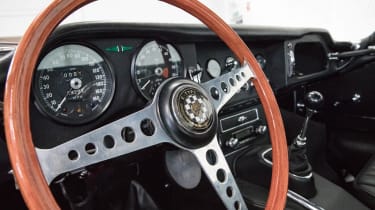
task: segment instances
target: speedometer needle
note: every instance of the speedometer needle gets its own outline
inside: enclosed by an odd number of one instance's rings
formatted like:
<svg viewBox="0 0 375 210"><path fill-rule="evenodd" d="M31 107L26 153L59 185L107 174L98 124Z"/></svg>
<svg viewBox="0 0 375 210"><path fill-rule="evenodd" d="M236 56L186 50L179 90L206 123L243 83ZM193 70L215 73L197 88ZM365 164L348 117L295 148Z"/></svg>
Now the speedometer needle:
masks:
<svg viewBox="0 0 375 210"><path fill-rule="evenodd" d="M68 91L67 91L66 95L64 97L58 105L56 109L55 108L55 112L59 111L59 110L62 106L66 100L68 95L69 95L69 93L72 89L72 88Z"/></svg>
<svg viewBox="0 0 375 210"><path fill-rule="evenodd" d="M66 95L58 105L56 109L55 108L55 112L59 111L59 110L64 102L66 101L67 95Z"/></svg>
<svg viewBox="0 0 375 210"><path fill-rule="evenodd" d="M149 80L140 88L143 90L144 90L151 81Z"/></svg>

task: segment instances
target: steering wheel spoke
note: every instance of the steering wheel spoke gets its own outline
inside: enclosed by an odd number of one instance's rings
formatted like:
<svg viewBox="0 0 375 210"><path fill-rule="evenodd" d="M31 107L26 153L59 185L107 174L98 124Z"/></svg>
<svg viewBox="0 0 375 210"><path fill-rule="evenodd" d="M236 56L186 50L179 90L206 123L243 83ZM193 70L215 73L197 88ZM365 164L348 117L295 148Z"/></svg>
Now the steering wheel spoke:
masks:
<svg viewBox="0 0 375 210"><path fill-rule="evenodd" d="M194 155L200 164L202 169L205 173L210 182L223 203L227 209L233 209L237 210L240 209L244 210L248 208L247 207L237 185L233 175L229 167L224 155L221 150L216 136L215 136L211 143L204 147L194 150L190 150Z"/></svg>
<svg viewBox="0 0 375 210"><path fill-rule="evenodd" d="M63 173L80 169L90 165L114 158L140 150L162 143L171 142L170 138L163 130L157 118L154 103L142 110L94 130L60 145L50 149L43 149L35 148L47 183L49 184L59 175Z"/></svg>
<svg viewBox="0 0 375 210"><path fill-rule="evenodd" d="M212 102L217 112L240 90L242 86L246 84L248 80L255 77L252 70L250 66L245 62L243 66L234 70L202 84L202 86L209 94Z"/></svg>

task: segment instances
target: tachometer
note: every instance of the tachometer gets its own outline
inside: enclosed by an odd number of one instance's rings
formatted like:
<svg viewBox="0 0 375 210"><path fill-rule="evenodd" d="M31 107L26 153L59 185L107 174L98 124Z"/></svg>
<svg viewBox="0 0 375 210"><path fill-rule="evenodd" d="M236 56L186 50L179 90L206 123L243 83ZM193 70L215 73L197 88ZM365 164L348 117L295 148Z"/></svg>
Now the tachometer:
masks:
<svg viewBox="0 0 375 210"><path fill-rule="evenodd" d="M115 86L113 73L103 57L92 49L83 45L73 44L58 47L49 52L40 62L35 73L33 87L36 101L41 111L57 121L69 124L79 124L88 122L96 118L106 110L112 100Z"/></svg>
<svg viewBox="0 0 375 210"><path fill-rule="evenodd" d="M168 78L173 77L185 77L185 71L183 66L181 57L175 48L170 44L165 44L155 41L150 41L143 46L135 57L133 62L132 71L133 80L139 92L148 100L152 99L157 89L161 84L164 81Z"/></svg>

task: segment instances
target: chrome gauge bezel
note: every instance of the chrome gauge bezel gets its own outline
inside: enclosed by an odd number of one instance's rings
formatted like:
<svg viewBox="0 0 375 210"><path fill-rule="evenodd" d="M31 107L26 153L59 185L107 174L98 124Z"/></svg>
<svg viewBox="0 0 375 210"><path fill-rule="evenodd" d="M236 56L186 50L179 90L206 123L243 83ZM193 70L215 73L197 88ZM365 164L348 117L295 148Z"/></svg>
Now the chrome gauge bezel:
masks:
<svg viewBox="0 0 375 210"><path fill-rule="evenodd" d="M67 43L63 43L54 46L45 51L39 59L34 71L33 82L32 86L33 94L34 104L40 113L56 122L63 124L70 125L78 125L85 124L91 122L101 116L109 107L113 99L115 93L116 87L116 80L115 73L112 67L105 54L101 50L94 46L86 43L78 42L71 42ZM109 89L105 87L105 91L110 91L109 93L105 93L105 101L102 101L98 108L93 112L91 112L81 118L70 119L69 117L64 116L54 113L51 108L47 105L45 100L44 100L37 83L39 82L39 78L37 78L37 70L42 61L49 55L52 51L64 46L68 46L69 45L75 45L90 50L103 60L101 66L105 72L110 78L108 79L111 83L111 90L107 90Z"/></svg>
<svg viewBox="0 0 375 210"><path fill-rule="evenodd" d="M181 57L181 53L175 45L171 43L162 41L160 40L150 39L152 40L145 40L136 51L133 55L131 66L131 77L132 83L137 93L141 95L145 100L149 101L153 99L153 96L151 97L143 91L142 91L140 86L137 81L136 70L136 65L137 59L141 51L143 50L146 45L152 42L156 42L159 45L163 45L165 46L170 45L176 52L181 60L180 68L179 69L179 73L182 75L178 75L178 77L185 78L187 73L187 71L184 64L184 60L182 56ZM166 80L166 79L165 79L162 83ZM172 77L170 77L166 78L170 78Z"/></svg>

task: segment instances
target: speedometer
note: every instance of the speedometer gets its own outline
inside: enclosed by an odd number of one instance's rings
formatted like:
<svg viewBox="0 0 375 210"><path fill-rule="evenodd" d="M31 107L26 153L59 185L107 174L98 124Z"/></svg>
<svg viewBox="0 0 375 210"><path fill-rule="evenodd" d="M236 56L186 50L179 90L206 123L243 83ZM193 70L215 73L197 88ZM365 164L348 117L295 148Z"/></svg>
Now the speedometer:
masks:
<svg viewBox="0 0 375 210"><path fill-rule="evenodd" d="M49 52L40 62L35 73L33 86L35 98L39 109L55 120L67 124L80 124L88 122L96 118L106 110L113 96L115 86L113 73L103 57L92 49L83 45L73 44L58 47Z"/></svg>
<svg viewBox="0 0 375 210"><path fill-rule="evenodd" d="M143 46L137 54L134 59L132 68L132 72L133 80L136 86L138 91L148 100L152 99L157 89L161 84L162 82L171 77L185 77L185 71L183 66L181 57L176 49L170 44L165 44L160 42L154 41L150 41Z"/></svg>

